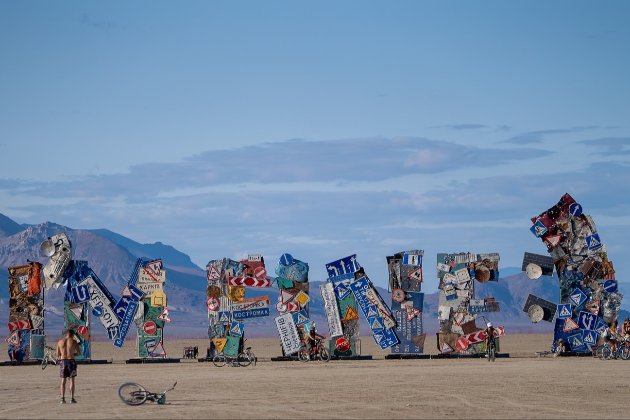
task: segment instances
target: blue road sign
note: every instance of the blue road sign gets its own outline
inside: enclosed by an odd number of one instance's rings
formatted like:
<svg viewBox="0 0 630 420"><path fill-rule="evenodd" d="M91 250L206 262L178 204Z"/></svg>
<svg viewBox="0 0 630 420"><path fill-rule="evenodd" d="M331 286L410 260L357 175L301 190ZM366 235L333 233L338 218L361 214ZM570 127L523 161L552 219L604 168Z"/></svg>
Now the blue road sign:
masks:
<svg viewBox="0 0 630 420"><path fill-rule="evenodd" d="M423 332L422 315L415 316L411 319L407 318L405 308L402 308L400 302L392 301L392 312L396 325L395 330L399 343L391 348L392 353L405 354L421 354L424 350L422 341L417 340L422 338ZM417 292L406 292L407 297L407 301L411 302L414 308L422 310L424 298L424 294Z"/></svg>
<svg viewBox="0 0 630 420"><path fill-rule="evenodd" d="M384 329L377 332L375 331L373 335L374 340L379 347L384 350L390 347L394 346L399 343L399 341L393 329Z"/></svg>
<svg viewBox="0 0 630 420"><path fill-rule="evenodd" d="M122 348L128 332L132 323L138 308L139 304L137 301L132 300L128 302L125 313L120 322L118 335L114 341L114 346L118 348Z"/></svg>
<svg viewBox="0 0 630 420"><path fill-rule="evenodd" d="M378 317L379 315L378 309L376 305L370 304L367 308L366 318Z"/></svg>
<svg viewBox="0 0 630 420"><path fill-rule="evenodd" d="M81 285L78 285L72 288L71 290L74 303L81 303L86 302L90 300L90 296L88 286L85 284Z"/></svg>
<svg viewBox="0 0 630 420"><path fill-rule="evenodd" d="M307 312L303 309L293 314L294 322L296 326L306 325L309 321L309 320Z"/></svg>
<svg viewBox="0 0 630 420"><path fill-rule="evenodd" d="M339 300L341 300L345 298L351 291L349 287L346 284L342 283L338 283L335 287L335 291Z"/></svg>
<svg viewBox="0 0 630 420"><path fill-rule="evenodd" d="M383 317L375 316L373 317L368 318L368 322L373 332L375 333L379 331L384 329L383 321Z"/></svg>
<svg viewBox="0 0 630 420"><path fill-rule="evenodd" d="M570 318L572 315L571 304L558 304L557 307L557 311L558 317L559 319L563 319Z"/></svg>
<svg viewBox="0 0 630 420"><path fill-rule="evenodd" d="M350 282L350 287L355 297L356 302L363 312L365 317L368 318L368 309L372 304L367 297L367 290L372 289L366 277L364 276L351 283Z"/></svg>
<svg viewBox="0 0 630 420"><path fill-rule="evenodd" d="M582 334L583 332L582 340L585 345L591 345L591 346L596 344L598 336L598 332L591 330L583 330Z"/></svg>
<svg viewBox="0 0 630 420"><path fill-rule="evenodd" d="M144 293L136 287L132 285L127 285L127 287L130 292L130 296L122 296L115 305L113 309L117 317L121 319L124 315L127 308L129 302L133 301L138 302L141 300L144 295Z"/></svg>
<svg viewBox="0 0 630 420"><path fill-rule="evenodd" d="M578 203L572 203L569 207L569 212L572 216L577 217L579 217L583 212L582 206Z"/></svg>
<svg viewBox="0 0 630 420"><path fill-rule="evenodd" d="M577 288L570 294L569 298L576 307L578 307L582 305L587 299L586 295L581 289Z"/></svg>
<svg viewBox="0 0 630 420"><path fill-rule="evenodd" d="M279 260L280 264L284 266L289 266L293 264L293 258L291 254L286 253L282 255Z"/></svg>
<svg viewBox="0 0 630 420"><path fill-rule="evenodd" d="M539 220L537 220L534 224L530 229L530 230L535 236L540 238L541 237L545 235L545 234L548 230L546 226Z"/></svg>
<svg viewBox="0 0 630 420"><path fill-rule="evenodd" d="M597 319L594 330L598 333L598 334L603 336L608 327L604 320L600 317L597 317Z"/></svg>
<svg viewBox="0 0 630 420"><path fill-rule="evenodd" d="M110 340L114 340L118 335L119 331L119 326L113 326L107 328L108 337Z"/></svg>
<svg viewBox="0 0 630 420"><path fill-rule="evenodd" d="M618 288L618 284L616 280L606 280L603 285L605 291L609 293L617 292Z"/></svg>
<svg viewBox="0 0 630 420"><path fill-rule="evenodd" d="M586 330L594 330L596 326L597 320L597 316L591 313L583 311L579 313L577 323L580 328Z"/></svg>
<svg viewBox="0 0 630 420"><path fill-rule="evenodd" d="M218 318L219 322L223 324L227 324L230 323L230 312L228 311L220 311L218 314Z"/></svg>
<svg viewBox="0 0 630 420"><path fill-rule="evenodd" d="M602 247L602 244L599 235L596 233L592 234L594 235L586 236L586 240L587 246L590 251L593 251Z"/></svg>
<svg viewBox="0 0 630 420"><path fill-rule="evenodd" d="M420 266L422 265L422 255L404 253L403 256L403 264L405 265Z"/></svg>
<svg viewBox="0 0 630 420"><path fill-rule="evenodd" d="M582 332L580 332L569 336L567 339L570 345L572 351L579 352L583 352L587 350L582 338Z"/></svg>
<svg viewBox="0 0 630 420"><path fill-rule="evenodd" d="M241 322L233 322L230 327L229 331L229 335L237 337L241 337L243 336L244 328L244 324Z"/></svg>
<svg viewBox="0 0 630 420"><path fill-rule="evenodd" d="M103 310L101 306L97 306L92 309L92 314L96 317L98 318L102 316L103 312Z"/></svg>
<svg viewBox="0 0 630 420"><path fill-rule="evenodd" d="M356 258L356 253L347 257L326 264L326 268L329 278L338 277L344 275L352 274L360 269L361 267Z"/></svg>
<svg viewBox="0 0 630 420"><path fill-rule="evenodd" d="M236 320L269 316L269 308L246 309L242 310L237 310L233 311L233 318Z"/></svg>

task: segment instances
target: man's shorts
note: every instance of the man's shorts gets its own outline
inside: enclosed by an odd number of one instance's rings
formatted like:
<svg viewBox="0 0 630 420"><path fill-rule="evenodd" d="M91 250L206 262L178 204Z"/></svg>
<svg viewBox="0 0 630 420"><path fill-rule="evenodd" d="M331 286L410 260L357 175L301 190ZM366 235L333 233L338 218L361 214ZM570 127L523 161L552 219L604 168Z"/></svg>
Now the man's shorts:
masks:
<svg viewBox="0 0 630 420"><path fill-rule="evenodd" d="M76 377L77 375L77 365L76 360L70 359L63 359L59 361L59 372L61 378Z"/></svg>

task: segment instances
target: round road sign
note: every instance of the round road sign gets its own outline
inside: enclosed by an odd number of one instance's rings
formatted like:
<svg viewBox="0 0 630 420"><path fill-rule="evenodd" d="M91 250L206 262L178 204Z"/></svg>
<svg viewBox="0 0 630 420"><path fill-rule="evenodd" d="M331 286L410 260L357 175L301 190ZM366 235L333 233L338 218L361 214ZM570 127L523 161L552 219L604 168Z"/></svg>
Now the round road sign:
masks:
<svg viewBox="0 0 630 420"><path fill-rule="evenodd" d="M336 349L340 351L341 352L346 352L351 349L350 348L350 343L346 337L340 337L336 339L335 343Z"/></svg>
<svg viewBox="0 0 630 420"><path fill-rule="evenodd" d="M97 306L92 309L92 314L96 317L101 317L103 313L103 310L101 306Z"/></svg>
<svg viewBox="0 0 630 420"><path fill-rule="evenodd" d="M144 323L143 328L144 332L149 335L153 335L155 334L157 330L157 326L155 322L153 321L146 321L148 322Z"/></svg>
<svg viewBox="0 0 630 420"><path fill-rule="evenodd" d="M396 302L401 303L405 300L406 296L406 294L402 289L398 288L392 290L392 299Z"/></svg>
<svg viewBox="0 0 630 420"><path fill-rule="evenodd" d="M260 267L256 267L253 271L254 276L257 280L262 281L260 280L265 280L266 276L266 271L265 267L259 266Z"/></svg>
<svg viewBox="0 0 630 420"><path fill-rule="evenodd" d="M216 297L211 297L207 299L207 305L209 310L212 311L218 311L220 307L220 302L218 298Z"/></svg>
<svg viewBox="0 0 630 420"><path fill-rule="evenodd" d="M280 264L284 266L289 266L293 264L293 258L291 254L285 253L280 258Z"/></svg>
<svg viewBox="0 0 630 420"><path fill-rule="evenodd" d="M467 350L469 346L469 342L466 337L461 337L457 340L456 344L456 348L460 351L464 351Z"/></svg>

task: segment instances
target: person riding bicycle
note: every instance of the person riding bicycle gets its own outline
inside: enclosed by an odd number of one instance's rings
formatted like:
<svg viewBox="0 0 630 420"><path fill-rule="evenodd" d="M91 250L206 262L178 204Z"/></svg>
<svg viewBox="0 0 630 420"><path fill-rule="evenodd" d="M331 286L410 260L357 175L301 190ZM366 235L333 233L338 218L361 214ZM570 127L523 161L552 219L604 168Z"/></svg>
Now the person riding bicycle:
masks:
<svg viewBox="0 0 630 420"><path fill-rule="evenodd" d="M307 338L309 349L309 355L313 355L314 351L316 348L317 344L317 340L320 340L325 338L325 337L317 333L315 324L313 323L310 328Z"/></svg>
<svg viewBox="0 0 630 420"><path fill-rule="evenodd" d="M491 343L493 344L491 345L495 345L495 337L494 332L495 334L495 329L492 324L491 322L487 322L487 328L483 331L487 334L486 341L486 348L489 348Z"/></svg>
<svg viewBox="0 0 630 420"><path fill-rule="evenodd" d="M617 328L617 322L618 321L614 320L605 331L605 340L610 346L614 354L617 350L617 346L619 339Z"/></svg>
<svg viewBox="0 0 630 420"><path fill-rule="evenodd" d="M627 339L630 338L630 319L626 318L622 324L621 333L622 336Z"/></svg>

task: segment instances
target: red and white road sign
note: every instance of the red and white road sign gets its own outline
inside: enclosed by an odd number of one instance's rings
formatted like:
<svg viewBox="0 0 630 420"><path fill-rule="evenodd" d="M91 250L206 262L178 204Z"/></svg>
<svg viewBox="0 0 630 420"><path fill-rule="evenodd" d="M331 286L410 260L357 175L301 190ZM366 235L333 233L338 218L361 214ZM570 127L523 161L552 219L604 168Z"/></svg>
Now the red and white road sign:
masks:
<svg viewBox="0 0 630 420"><path fill-rule="evenodd" d="M13 321L8 323L8 328L10 332L12 332L16 330L30 329L31 328L30 323L28 320L19 320L17 321Z"/></svg>
<svg viewBox="0 0 630 420"><path fill-rule="evenodd" d="M466 335L465 337L469 344L475 344L483 342L487 339L487 333L483 330L482 330Z"/></svg>
<svg viewBox="0 0 630 420"><path fill-rule="evenodd" d="M506 335L505 334L505 328L502 326L497 326L499 327L495 327L494 334L493 332L494 337L498 337Z"/></svg>
<svg viewBox="0 0 630 420"><path fill-rule="evenodd" d="M347 338L342 336L336 339L335 344L336 349L340 351L341 352L345 352L349 350L351 346L350 347L350 343L347 339Z"/></svg>
<svg viewBox="0 0 630 420"><path fill-rule="evenodd" d="M466 337L461 337L457 340L456 344L456 348L460 351L464 351L468 349L469 345L469 343Z"/></svg>
<svg viewBox="0 0 630 420"><path fill-rule="evenodd" d="M153 335L155 334L157 330L157 326L155 322L153 321L148 321L144 323L143 328L144 332L149 335Z"/></svg>
<svg viewBox="0 0 630 420"><path fill-rule="evenodd" d="M265 267L261 266L257 266L259 267L254 268L253 273L255 278L259 280L264 280L266 279L267 273Z"/></svg>
<svg viewBox="0 0 630 420"><path fill-rule="evenodd" d="M207 299L207 305L209 310L212 311L218 311L220 307L220 302L218 298L213 296Z"/></svg>
<svg viewBox="0 0 630 420"><path fill-rule="evenodd" d="M81 325L77 327L77 333L82 337L86 337L88 333L88 328L85 326Z"/></svg>
<svg viewBox="0 0 630 420"><path fill-rule="evenodd" d="M240 277L229 277L227 280L227 284L230 286L236 286L257 287L270 287L271 283L270 279L266 277L260 279L253 277L244 277L238 276Z"/></svg>
<svg viewBox="0 0 630 420"><path fill-rule="evenodd" d="M289 302L287 303L286 304L286 310L289 312L296 312L300 311L300 307L301 308L298 302Z"/></svg>

